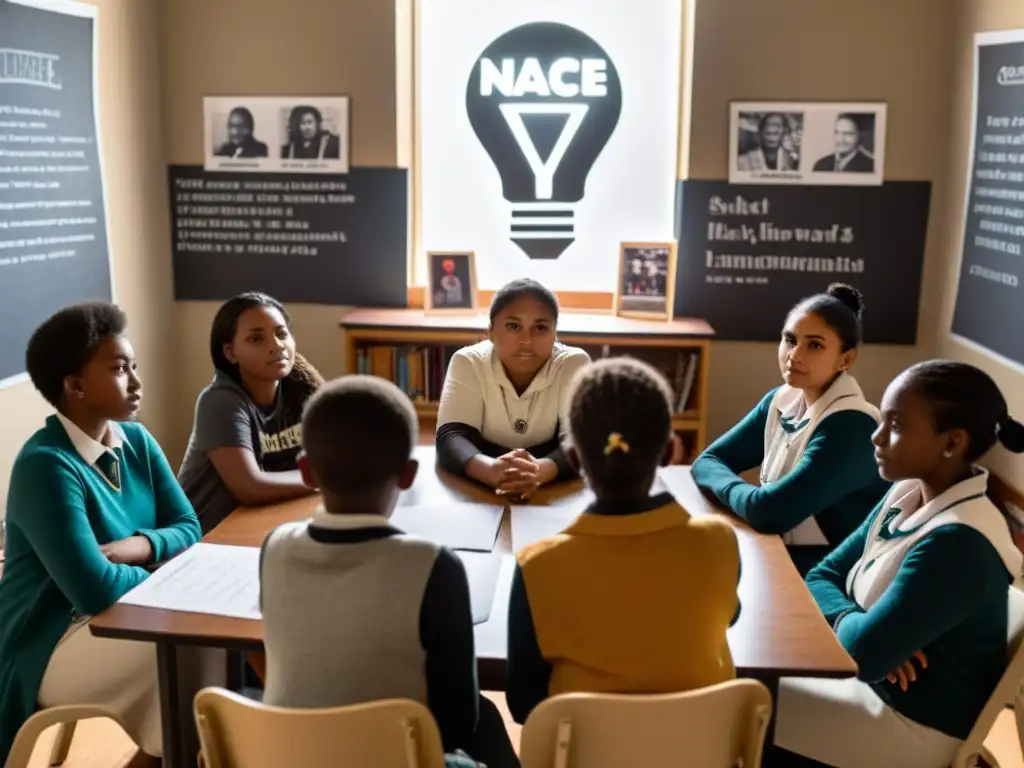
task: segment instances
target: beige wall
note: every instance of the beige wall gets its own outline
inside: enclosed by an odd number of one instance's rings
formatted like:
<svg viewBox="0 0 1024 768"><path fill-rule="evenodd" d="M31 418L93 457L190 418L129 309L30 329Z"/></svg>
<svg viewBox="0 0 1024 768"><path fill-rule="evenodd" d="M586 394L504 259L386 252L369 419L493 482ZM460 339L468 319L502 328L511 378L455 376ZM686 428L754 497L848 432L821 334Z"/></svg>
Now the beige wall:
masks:
<svg viewBox="0 0 1024 768"><path fill-rule="evenodd" d="M872 345L863 349L854 372L870 398L877 402L886 385L902 368L933 352L933 326L947 251L934 202L946 199L943 171L948 140L942 127L948 123L952 0L865 0L851 4L818 0L688 0L695 4L691 37L693 49L688 165L690 178L719 179L727 178L728 134L728 105L731 100L878 100L888 102L887 179L933 180L933 212L928 238L917 348ZM711 368L710 435L716 435L728 428L779 380L773 343L714 343Z"/></svg>
<svg viewBox="0 0 1024 768"><path fill-rule="evenodd" d="M253 0L229 2L205 0L161 0L159 42L166 160L172 164L199 164L203 161L202 100L205 95L251 94L256 95L348 94L351 98L351 157L354 165L396 166L398 154L396 96L396 18L394 0ZM166 446L168 454L180 459L191 427L195 397L213 372L206 343L217 303L184 301L175 306L176 334L181 341L177 362L178 399L174 406L175 430ZM288 307L293 317L299 349L328 377L344 372L338 322L344 308L295 304Z"/></svg>
<svg viewBox="0 0 1024 768"><path fill-rule="evenodd" d="M1024 421L1024 375L951 339L949 335L957 285L962 246L964 202L970 152L973 82L973 37L975 32L1024 28L1024 4L1017 0L964 0L958 5L954 23L954 35L951 60L953 76L951 87L952 101L948 132L949 155L947 168L949 181L944 194L935 201L935 217L944 223L939 230L942 246L940 250L942 287L939 296L941 303L935 328L938 353L942 356L961 360L979 366L993 376L1007 398L1011 414ZM1024 488L1024 461L997 448L987 459L992 469L1017 488Z"/></svg>
<svg viewBox="0 0 1024 768"><path fill-rule="evenodd" d="M176 354L170 347L172 307L171 278L164 162L159 152L161 129L156 50L156 0L92 0L99 8L99 109L111 256L113 260L115 300L129 313L129 333L138 354L145 392L143 419L159 441L172 433L170 410ZM4 439L0 447L0 503L6 500L11 465L22 444L42 423L52 410L27 382L0 392L0 410L4 417Z"/></svg>

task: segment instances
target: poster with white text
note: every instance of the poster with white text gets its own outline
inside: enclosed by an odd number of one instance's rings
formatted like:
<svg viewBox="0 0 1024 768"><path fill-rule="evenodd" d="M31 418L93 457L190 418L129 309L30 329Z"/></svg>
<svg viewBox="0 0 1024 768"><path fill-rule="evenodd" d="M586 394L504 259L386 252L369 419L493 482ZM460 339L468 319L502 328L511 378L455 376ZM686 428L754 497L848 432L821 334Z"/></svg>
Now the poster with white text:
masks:
<svg viewBox="0 0 1024 768"><path fill-rule="evenodd" d="M420 179L420 246L423 251L474 251L480 289L494 289L512 279L529 275L558 291L615 291L621 241L664 241L672 239L678 132L681 8L679 0L646 0L642 3L623 3L616 0L563 0L557 4L536 0L498 4L467 0L429 0L418 5L418 107Z"/></svg>
<svg viewBox="0 0 1024 768"><path fill-rule="evenodd" d="M49 316L66 305L87 300L111 300L113 290L106 221L96 101L96 6L65 0L0 0L0 328L0 387L25 380L25 351L32 332Z"/></svg>

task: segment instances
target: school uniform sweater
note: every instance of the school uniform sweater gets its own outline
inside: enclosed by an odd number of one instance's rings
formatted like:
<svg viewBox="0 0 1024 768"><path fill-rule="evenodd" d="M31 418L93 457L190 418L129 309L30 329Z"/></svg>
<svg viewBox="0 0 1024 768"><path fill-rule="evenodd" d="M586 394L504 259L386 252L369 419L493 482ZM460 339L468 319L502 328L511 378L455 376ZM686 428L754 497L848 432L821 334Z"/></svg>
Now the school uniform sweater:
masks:
<svg viewBox="0 0 1024 768"><path fill-rule="evenodd" d="M735 678L735 672L725 633L738 616L739 553L735 532L726 520L713 516L694 519L668 494L658 494L628 509L597 501L562 533L531 545L519 553L510 598L508 625L508 705L516 722L524 722L530 711L546 697L568 692L659 693L690 690Z"/></svg>
<svg viewBox="0 0 1024 768"><path fill-rule="evenodd" d="M166 560L199 540L199 523L155 439L138 423L111 424L109 446L98 443L68 421L54 415L27 441L14 462L7 503L6 562L0 584L0 759L2 763L21 724L36 710L38 690L52 653L74 618L102 612L149 575L144 567L112 564L101 552L100 545L135 535L145 535L152 544L154 561ZM116 489L99 468L107 461L117 462L120 488Z"/></svg>
<svg viewBox="0 0 1024 768"><path fill-rule="evenodd" d="M447 471L462 475L470 459L480 453L495 458L517 448L527 449L536 459L549 458L559 467L559 477L569 477L577 474L561 447L567 433L570 385L575 374L591 361L585 350L556 343L550 357L524 392L517 394L489 340L459 350L450 361L439 405L436 438L438 463Z"/></svg>
<svg viewBox="0 0 1024 768"><path fill-rule="evenodd" d="M846 539L860 524L890 487L878 474L871 437L878 424L878 412L865 399L855 379L843 373L811 408L807 408L801 392L786 385L770 391L746 417L707 448L693 464L692 475L698 486L714 495L719 501L762 533L783 534L798 561L803 547L808 547L806 561L798 563L804 573L826 553ZM738 473L761 466L761 486L749 485Z"/></svg>
<svg viewBox="0 0 1024 768"><path fill-rule="evenodd" d="M391 525L386 517L371 515L331 515L319 509L311 520L283 525L268 534L261 551L260 580L267 669L264 703L280 706L310 708L340 706L392 698L412 699L428 706L438 724L446 752L468 748L477 723L479 698L469 586L463 564L451 550L405 534Z"/></svg>
<svg viewBox="0 0 1024 768"><path fill-rule="evenodd" d="M834 626L839 641L858 664L858 677L871 685L885 703L909 719L959 739L966 738L1007 664L1008 587L1021 570L1021 553L1015 548L1002 514L985 495L988 472L977 469L976 474L923 505L918 481L898 482L861 527L808 575L807 584L827 620ZM885 677L920 649L929 663L905 693Z"/></svg>

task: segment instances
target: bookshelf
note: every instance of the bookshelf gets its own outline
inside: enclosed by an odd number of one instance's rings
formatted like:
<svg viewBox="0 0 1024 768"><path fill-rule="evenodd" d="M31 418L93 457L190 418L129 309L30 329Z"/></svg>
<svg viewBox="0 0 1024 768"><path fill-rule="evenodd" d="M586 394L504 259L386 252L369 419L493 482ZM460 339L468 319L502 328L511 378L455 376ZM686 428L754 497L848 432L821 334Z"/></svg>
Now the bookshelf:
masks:
<svg viewBox="0 0 1024 768"><path fill-rule="evenodd" d="M421 309L354 309L339 321L344 334L346 370L384 376L402 387L414 400L423 433L432 433L436 425L437 403L447 362L458 348L486 339L488 319L485 314L449 315L426 314ZM683 438L685 463L690 463L706 445L710 342L715 330L703 319L679 318L668 322L617 317L610 314L586 314L563 310L558 323L558 337L563 343L585 349L593 359L629 355L651 363L667 376L678 402L672 428Z"/></svg>

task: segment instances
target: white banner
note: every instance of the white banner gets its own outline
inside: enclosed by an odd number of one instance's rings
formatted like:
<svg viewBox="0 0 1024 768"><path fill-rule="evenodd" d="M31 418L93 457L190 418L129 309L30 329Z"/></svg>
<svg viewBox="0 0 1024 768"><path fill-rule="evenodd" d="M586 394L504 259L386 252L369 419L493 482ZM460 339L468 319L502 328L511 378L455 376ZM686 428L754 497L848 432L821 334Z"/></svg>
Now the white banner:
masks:
<svg viewBox="0 0 1024 768"><path fill-rule="evenodd" d="M514 278L530 275L556 290L614 292L621 241L665 241L673 238L674 191L677 163L679 77L681 48L681 3L676 0L649 0L629 4L616 0L521 0L513 4L478 0L430 0L419 5L418 88L421 247L425 251L475 251L480 288L493 289Z"/></svg>

